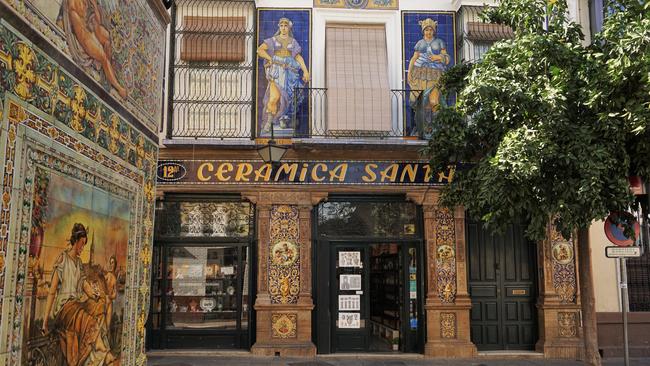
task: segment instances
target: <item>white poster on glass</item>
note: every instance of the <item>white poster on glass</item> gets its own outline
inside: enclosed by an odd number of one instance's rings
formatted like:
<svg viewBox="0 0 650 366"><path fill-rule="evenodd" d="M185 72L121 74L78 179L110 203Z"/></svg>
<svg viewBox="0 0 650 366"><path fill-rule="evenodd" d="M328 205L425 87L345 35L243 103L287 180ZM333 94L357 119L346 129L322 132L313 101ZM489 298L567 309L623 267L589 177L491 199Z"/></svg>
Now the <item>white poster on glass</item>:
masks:
<svg viewBox="0 0 650 366"><path fill-rule="evenodd" d="M344 311L360 311L360 295L338 295L339 306L339 310Z"/></svg>
<svg viewBox="0 0 650 366"><path fill-rule="evenodd" d="M340 277L339 290L361 290L361 275L359 274L345 275L347 274L341 274Z"/></svg>
<svg viewBox="0 0 650 366"><path fill-rule="evenodd" d="M360 257L361 252L357 251L347 252L349 251L340 251L339 254L339 267L353 267L362 268L361 255Z"/></svg>
<svg viewBox="0 0 650 366"><path fill-rule="evenodd" d="M356 313L338 312L338 328L356 329L360 328L360 313Z"/></svg>

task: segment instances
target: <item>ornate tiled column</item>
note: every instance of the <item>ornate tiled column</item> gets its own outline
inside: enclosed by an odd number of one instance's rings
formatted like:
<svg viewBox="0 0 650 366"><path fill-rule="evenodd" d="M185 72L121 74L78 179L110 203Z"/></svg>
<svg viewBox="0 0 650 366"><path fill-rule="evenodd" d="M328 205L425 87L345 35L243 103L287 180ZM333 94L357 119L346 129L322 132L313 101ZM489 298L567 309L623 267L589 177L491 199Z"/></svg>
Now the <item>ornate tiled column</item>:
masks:
<svg viewBox="0 0 650 366"><path fill-rule="evenodd" d="M311 340L311 312L314 307L311 292L311 220L312 194L307 192L261 192L255 197L247 196L252 200L256 200L257 205L258 259L258 293L254 307L257 315L257 340L251 349L254 354L271 356L275 355L286 356L315 356L316 349Z"/></svg>
<svg viewBox="0 0 650 366"><path fill-rule="evenodd" d="M422 203L424 215L425 241L428 285L425 306L427 321L427 338L425 346L425 357L472 357L476 355L476 348L470 339L470 316L471 302L468 294L466 270L465 216L463 208L458 208L452 211L437 206L438 194L430 192L422 196Z"/></svg>
<svg viewBox="0 0 650 366"><path fill-rule="evenodd" d="M577 274L578 262L576 239L567 240L549 226L547 230L547 239L538 243L539 293L538 303L539 339L536 345L537 351L542 352L546 358L558 358L577 359L581 358L584 350L582 329L580 325L580 307Z"/></svg>

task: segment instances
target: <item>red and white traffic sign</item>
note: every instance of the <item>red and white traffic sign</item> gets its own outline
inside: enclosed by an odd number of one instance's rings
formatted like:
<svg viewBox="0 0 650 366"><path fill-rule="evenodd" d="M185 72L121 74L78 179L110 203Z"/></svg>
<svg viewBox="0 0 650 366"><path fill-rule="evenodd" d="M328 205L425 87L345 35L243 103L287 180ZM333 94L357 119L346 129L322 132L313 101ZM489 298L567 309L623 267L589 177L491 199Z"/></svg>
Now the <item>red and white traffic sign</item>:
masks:
<svg viewBox="0 0 650 366"><path fill-rule="evenodd" d="M624 247L633 245L640 234L640 227L639 223L633 215L627 212L612 212L605 221L604 228L606 236L610 242L618 246ZM624 231L626 226L632 226L634 231L635 236L634 238L627 236Z"/></svg>

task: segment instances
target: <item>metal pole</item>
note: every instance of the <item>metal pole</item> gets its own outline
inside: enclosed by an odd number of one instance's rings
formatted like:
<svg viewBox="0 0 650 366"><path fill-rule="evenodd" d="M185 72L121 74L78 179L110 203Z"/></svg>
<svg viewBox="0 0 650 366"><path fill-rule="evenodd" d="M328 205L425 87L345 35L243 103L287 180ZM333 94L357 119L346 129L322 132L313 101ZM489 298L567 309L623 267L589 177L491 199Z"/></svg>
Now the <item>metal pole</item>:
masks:
<svg viewBox="0 0 650 366"><path fill-rule="evenodd" d="M624 365L629 366L628 325L627 313L628 307L628 294L626 262L626 258L622 257L619 260L621 271L621 283L620 283L622 302L623 328L624 334Z"/></svg>

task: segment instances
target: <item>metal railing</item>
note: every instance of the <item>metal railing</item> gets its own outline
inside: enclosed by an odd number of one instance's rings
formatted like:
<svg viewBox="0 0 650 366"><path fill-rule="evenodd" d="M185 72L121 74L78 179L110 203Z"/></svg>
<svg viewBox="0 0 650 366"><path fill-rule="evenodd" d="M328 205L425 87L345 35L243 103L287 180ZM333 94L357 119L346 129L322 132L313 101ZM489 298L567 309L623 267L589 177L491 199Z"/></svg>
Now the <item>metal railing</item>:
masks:
<svg viewBox="0 0 650 366"><path fill-rule="evenodd" d="M423 138L427 122L431 120L432 113L423 102L423 92L418 90L388 90L383 98L374 96L374 100L367 96L368 100L364 102L364 89L353 90L352 93L360 94L361 105L355 106L350 103L336 106L331 105L332 101L328 100L328 88L297 88L294 94L294 114L291 122L294 138L350 138L357 139L361 138L376 139L401 138L408 137ZM387 103L383 110L388 111L388 115L381 115L373 114L372 108L381 107L376 105L378 100L382 103ZM338 108L346 114L346 118L340 119L336 114Z"/></svg>
<svg viewBox="0 0 650 366"><path fill-rule="evenodd" d="M456 32L459 36L457 39L459 62L475 62L480 61L491 46L495 42L503 39L512 38L513 32L509 27L498 24L486 23L481 20L480 15L484 8L479 6L461 6L457 15L456 28Z"/></svg>
<svg viewBox="0 0 650 366"><path fill-rule="evenodd" d="M220 139L251 139L254 114L255 40L255 2L251 0L225 0L221 1L199 0L176 0L171 3L171 13L172 19L170 41L169 79L167 138L172 139L195 138Z"/></svg>

